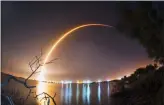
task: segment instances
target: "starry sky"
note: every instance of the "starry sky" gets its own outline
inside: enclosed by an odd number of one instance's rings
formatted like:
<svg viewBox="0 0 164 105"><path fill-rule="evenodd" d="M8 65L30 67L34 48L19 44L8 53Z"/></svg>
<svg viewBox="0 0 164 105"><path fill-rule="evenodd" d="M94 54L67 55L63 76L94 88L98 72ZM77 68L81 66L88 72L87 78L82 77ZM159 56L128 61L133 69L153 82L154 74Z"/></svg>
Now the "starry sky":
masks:
<svg viewBox="0 0 164 105"><path fill-rule="evenodd" d="M30 72L28 65L28 63L34 56L39 54L42 47L45 54L57 39L64 33L70 29L75 27L79 25L90 23L98 23L111 25L115 27L119 19L119 14L118 6L119 2L64 2L51 1L47 2L2 2L2 31L2 71L23 77L27 77ZM106 80L107 79L113 79L127 75L133 72L136 68L144 66L152 61L148 58L144 48L135 40L126 37L119 32L115 28L95 27L88 27L79 30L73 33L64 40L53 52L50 58L61 58L52 64L47 65L46 78L48 80L80 80L89 79L94 81L98 79ZM36 79L36 76L32 77Z"/></svg>

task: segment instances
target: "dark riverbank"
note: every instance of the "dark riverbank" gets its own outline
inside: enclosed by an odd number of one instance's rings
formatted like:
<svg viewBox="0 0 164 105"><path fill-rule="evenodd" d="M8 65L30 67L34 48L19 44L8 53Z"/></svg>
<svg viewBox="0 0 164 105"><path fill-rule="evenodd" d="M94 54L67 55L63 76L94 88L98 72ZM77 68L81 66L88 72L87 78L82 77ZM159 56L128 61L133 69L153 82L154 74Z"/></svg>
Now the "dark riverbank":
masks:
<svg viewBox="0 0 164 105"><path fill-rule="evenodd" d="M146 70L140 72L141 68L136 70L136 72L130 76L128 77L122 78L121 82L130 81L132 82L128 83L128 87L131 87L129 88L125 88L118 93L114 94L111 96L113 100L117 100L120 99L118 103L116 101L112 101L117 103L112 103L112 105L122 105L119 103L123 103L123 105L164 105L164 67L161 67L157 69L152 66L150 67L142 68L142 70ZM126 82L124 85L126 84L127 86ZM135 78L136 77L138 78Z"/></svg>

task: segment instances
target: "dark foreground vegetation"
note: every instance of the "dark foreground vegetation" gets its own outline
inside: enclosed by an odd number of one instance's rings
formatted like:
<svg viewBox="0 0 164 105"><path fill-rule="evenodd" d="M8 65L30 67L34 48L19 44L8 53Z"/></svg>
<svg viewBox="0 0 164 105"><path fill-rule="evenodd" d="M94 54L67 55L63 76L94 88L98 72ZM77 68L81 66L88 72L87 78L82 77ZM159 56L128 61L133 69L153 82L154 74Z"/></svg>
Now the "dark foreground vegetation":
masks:
<svg viewBox="0 0 164 105"><path fill-rule="evenodd" d="M1 105L21 105L25 104L24 101L24 100L28 94L29 90L23 86L23 85L16 82L12 80L10 80L8 85L7 85L2 88L1 89ZM29 98L30 101L31 99L30 103L29 101L26 101L26 105L36 105L37 103L37 102L34 98L33 100L33 96L32 94ZM1 81L3 82L11 75L9 74L8 74L1 72ZM38 82L33 80L29 80L28 83L32 85L34 85L38 83ZM14 77L17 78L18 80L25 81L25 79L20 77ZM13 104L8 101L8 98L11 98L13 103Z"/></svg>
<svg viewBox="0 0 164 105"><path fill-rule="evenodd" d="M51 97L48 93L44 92L37 94L36 91L36 82L38 81L33 81L29 79L33 76L33 75L39 73L39 68L44 65L43 64L41 59L42 57L42 50L39 56L35 56L29 63L29 65L31 72L28 77L24 79L24 78L17 77L9 74L0 73L2 74L2 78L1 87L2 91L1 95L2 99L1 101L2 105L35 105L38 101L40 104L43 100L45 105L50 105L50 101L52 101L53 104L56 105L56 103L54 99L56 95L56 93L52 96ZM55 60L57 59L54 59L50 61L45 63L46 64L54 63L52 62ZM19 87L18 89L14 89L15 87ZM30 101L28 100L31 99L35 101ZM38 97L41 96L41 98ZM13 89L15 90L10 90ZM21 91L22 90L24 91Z"/></svg>
<svg viewBox="0 0 164 105"><path fill-rule="evenodd" d="M118 104L117 103L113 103L113 105L116 105L120 105L120 101L125 105L164 105L164 66L157 68L158 67L151 65L149 65L144 68L140 68L135 71L131 76L122 78L121 81L123 85L121 86L123 86L122 90L118 93L117 94L113 94L112 97L115 100L120 99ZM118 101L114 101L112 102L116 102Z"/></svg>
<svg viewBox="0 0 164 105"><path fill-rule="evenodd" d="M122 104L123 105L164 105L164 2L154 1L150 1L148 2L144 1L142 2L126 2L120 3L120 21L118 22L117 29L126 36L130 38L138 41L145 49L147 51L148 57L152 59L156 64L160 64L160 67L157 67L157 65L149 65L143 68L138 68L131 76L122 78L120 86L122 86L121 91L120 93L116 94L113 95L114 99L121 98L124 100L120 100ZM121 105L117 103L113 105Z"/></svg>

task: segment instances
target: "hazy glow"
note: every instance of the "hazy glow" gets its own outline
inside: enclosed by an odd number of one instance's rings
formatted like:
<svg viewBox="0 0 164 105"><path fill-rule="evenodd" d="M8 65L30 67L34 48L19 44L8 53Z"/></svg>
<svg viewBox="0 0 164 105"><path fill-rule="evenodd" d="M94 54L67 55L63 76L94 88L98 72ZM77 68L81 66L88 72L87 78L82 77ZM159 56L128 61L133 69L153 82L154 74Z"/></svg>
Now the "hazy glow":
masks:
<svg viewBox="0 0 164 105"><path fill-rule="evenodd" d="M106 80L109 82L110 80L111 79Z"/></svg>
<svg viewBox="0 0 164 105"><path fill-rule="evenodd" d="M79 84L80 83L78 79L76 83Z"/></svg>
<svg viewBox="0 0 164 105"><path fill-rule="evenodd" d="M102 24L83 24L85 25L81 25L74 28L70 30L64 34L56 41L55 42L49 51L46 57L45 58L44 62L43 63L43 68L44 68L42 71L41 69L41 73L43 70L44 72L45 68L44 66L49 58L49 57L53 51L62 40L64 40L64 38L65 38L73 32L81 28L91 26L96 26L107 27L111 27L113 26ZM39 79L43 79L44 77L44 75L42 75L37 78ZM42 74L43 74L43 73L42 72Z"/></svg>
<svg viewBox="0 0 164 105"><path fill-rule="evenodd" d="M70 30L64 34L56 41L55 42L54 44L49 51L43 63L42 69L40 74L37 79L41 81L45 80L44 75L45 70L46 70L44 65L45 65L48 59L52 52L63 39L64 41L64 37L65 38L73 32L81 28L90 26L94 26L109 27L113 27L108 25L102 24L83 24L85 25L81 25L74 28ZM39 82L38 89L37 89L39 93L42 92L43 92L44 88L43 84ZM72 83L72 81L71 81L67 81L65 82L61 82L63 83L67 83L65 84ZM87 83L89 82L91 81L87 81ZM67 94L67 89L66 92Z"/></svg>
<svg viewBox="0 0 164 105"><path fill-rule="evenodd" d="M113 27L108 25L102 24L83 24L85 25L81 25L74 28L70 30L64 34L63 33L62 37L59 38L54 44L49 51L44 61L44 65L46 63L48 59L52 52L63 39L64 41L64 37L65 38L73 32L81 28L91 26L99 26L103 27L101 26L106 27Z"/></svg>
<svg viewBox="0 0 164 105"><path fill-rule="evenodd" d="M39 81L44 81L45 79L44 75L45 73L45 67L43 65L41 68L41 71L37 79Z"/></svg>
<svg viewBox="0 0 164 105"><path fill-rule="evenodd" d="M65 81L61 81L62 85L64 82Z"/></svg>
<svg viewBox="0 0 164 105"><path fill-rule="evenodd" d="M119 77L117 79L119 80L123 77Z"/></svg>

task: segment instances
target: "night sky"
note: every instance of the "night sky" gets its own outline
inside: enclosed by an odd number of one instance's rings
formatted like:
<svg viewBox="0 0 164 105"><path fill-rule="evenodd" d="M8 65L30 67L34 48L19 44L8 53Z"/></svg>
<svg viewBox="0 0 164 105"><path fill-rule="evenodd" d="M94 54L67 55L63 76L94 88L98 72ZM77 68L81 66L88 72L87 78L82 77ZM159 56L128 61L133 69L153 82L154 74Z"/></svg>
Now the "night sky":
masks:
<svg viewBox="0 0 164 105"><path fill-rule="evenodd" d="M57 2L2 2L2 42L2 71L13 74L19 76L26 77L30 72L28 65L28 62L36 55L40 53L42 47L45 53L46 53L52 45L62 34L70 29L75 27L79 25L90 23L98 23L111 25L115 27L119 19L118 2ZM51 80L64 80L68 79L73 80L89 79L93 80L102 79L100 80L112 79L124 76L129 74L133 72L136 68L144 66L152 61L148 58L144 48L135 40L130 39L126 37L120 33L114 28L96 27L88 27L77 31L72 34L63 41L56 49L51 56L51 59L56 57L61 59L56 61L52 64L47 65L46 79Z"/></svg>

